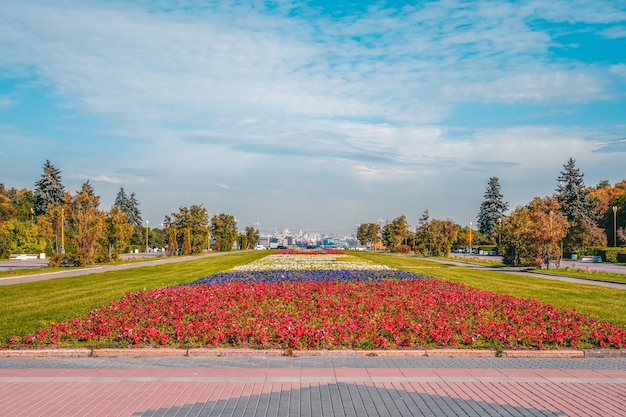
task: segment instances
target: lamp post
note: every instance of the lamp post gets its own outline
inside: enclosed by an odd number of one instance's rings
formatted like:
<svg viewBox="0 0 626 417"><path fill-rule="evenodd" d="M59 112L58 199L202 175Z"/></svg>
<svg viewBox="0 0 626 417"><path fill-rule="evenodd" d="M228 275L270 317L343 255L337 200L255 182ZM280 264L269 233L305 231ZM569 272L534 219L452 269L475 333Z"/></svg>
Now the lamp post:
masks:
<svg viewBox="0 0 626 417"><path fill-rule="evenodd" d="M64 243L64 208L62 208L61 211L61 254L63 255L65 254Z"/></svg>
<svg viewBox="0 0 626 417"><path fill-rule="evenodd" d="M616 215L618 207L617 206L613 206L612 208L614 217L614 247L616 247L617 246L616 241L616 228L617 230L616 223Z"/></svg>
<svg viewBox="0 0 626 417"><path fill-rule="evenodd" d="M146 220L146 252L148 252L149 246L148 247L149 243L148 237L149 235L149 222L150 221Z"/></svg>
<svg viewBox="0 0 626 417"><path fill-rule="evenodd" d="M469 225L469 253L471 256L472 252L472 223L470 220Z"/></svg>

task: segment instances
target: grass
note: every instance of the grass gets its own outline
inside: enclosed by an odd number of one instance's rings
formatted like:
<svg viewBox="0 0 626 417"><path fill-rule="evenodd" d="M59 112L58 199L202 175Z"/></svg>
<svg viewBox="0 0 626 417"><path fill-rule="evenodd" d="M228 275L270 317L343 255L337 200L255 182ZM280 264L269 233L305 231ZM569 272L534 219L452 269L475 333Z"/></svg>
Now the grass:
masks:
<svg viewBox="0 0 626 417"><path fill-rule="evenodd" d="M549 274L566 276L570 277L581 278L590 280L603 281L626 283L626 274L622 274L597 271L590 271L578 269L562 268L557 269L543 270L536 270L536 272L544 274Z"/></svg>
<svg viewBox="0 0 626 417"><path fill-rule="evenodd" d="M208 257L190 261L143 267L68 278L62 278L0 287L0 347L6 347L11 336L15 335L22 336L32 333L53 323L63 322L75 317L85 315L92 310L115 299L121 298L125 293L175 285L192 281L198 278L229 269L236 265L247 263L266 255L267 251L248 251Z"/></svg>
<svg viewBox="0 0 626 417"><path fill-rule="evenodd" d="M576 284L536 277L517 275L504 272L492 271L476 268L468 268L435 262L409 255L393 256L378 253L366 252L357 252L356 255L395 268L462 283L472 287L501 294L534 299L540 302L563 308L572 309L583 315L594 317L602 321L626 328L626 291L622 290L590 285Z"/></svg>

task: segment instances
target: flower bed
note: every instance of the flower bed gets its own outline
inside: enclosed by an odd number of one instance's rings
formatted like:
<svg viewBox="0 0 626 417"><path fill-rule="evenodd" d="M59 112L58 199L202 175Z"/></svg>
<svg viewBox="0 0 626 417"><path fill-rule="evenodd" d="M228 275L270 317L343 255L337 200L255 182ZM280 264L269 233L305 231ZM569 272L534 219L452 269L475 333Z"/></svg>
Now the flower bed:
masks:
<svg viewBox="0 0 626 417"><path fill-rule="evenodd" d="M25 338L13 337L11 344L75 346L85 343L91 346L153 346L157 345L307 349L376 349L421 348L437 346L469 348L528 348L537 349L583 347L605 347L622 348L626 346L626 329L602 323L569 310L563 310L531 300L504 296L469 288L464 285L391 269L370 270L362 269L277 269L285 259L274 256L265 260L267 268L260 271L232 271L203 278L185 285L133 293L91 312L88 316L53 325ZM338 260L336 268L345 264Z"/></svg>
<svg viewBox="0 0 626 417"><path fill-rule="evenodd" d="M343 254L319 254L312 256L281 254L272 254L247 264L238 266L232 270L253 272L267 270L390 270L388 266L373 263L354 256Z"/></svg>

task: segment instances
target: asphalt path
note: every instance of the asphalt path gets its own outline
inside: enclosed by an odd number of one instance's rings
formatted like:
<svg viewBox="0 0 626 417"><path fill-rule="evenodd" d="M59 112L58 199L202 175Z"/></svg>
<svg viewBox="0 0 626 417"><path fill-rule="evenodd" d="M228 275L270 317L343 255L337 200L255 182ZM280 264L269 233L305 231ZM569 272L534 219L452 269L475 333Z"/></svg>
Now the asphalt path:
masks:
<svg viewBox="0 0 626 417"><path fill-rule="evenodd" d="M153 260L146 260L124 264L114 265L101 265L77 269L72 269L28 275L19 275L7 277L0 277L0 286L34 282L52 279L72 277L83 275L102 273L112 271L154 266L169 263L183 262L205 258L225 255L233 252L211 252L200 255L173 257L162 257L159 253L135 254L124 255L125 259L139 258L156 258ZM26 260L22 261L12 261L0 262L0 270L12 270L19 274L19 269L34 268L46 267L48 262L40 260Z"/></svg>
<svg viewBox="0 0 626 417"><path fill-rule="evenodd" d="M495 267L467 262L463 262L464 259L478 259L494 261L496 262L501 261L501 257L492 256L455 254L451 259L432 258L428 258L428 260L465 267L481 269L520 275L544 278L580 284L593 285L626 290L626 283L601 281L592 279L579 278L543 273L539 270L530 270L523 268L515 268ZM587 263L562 260L559 269L576 269L599 272L609 272L613 273L626 274L626 266L622 265L598 263ZM452 258L460 258L457 262Z"/></svg>

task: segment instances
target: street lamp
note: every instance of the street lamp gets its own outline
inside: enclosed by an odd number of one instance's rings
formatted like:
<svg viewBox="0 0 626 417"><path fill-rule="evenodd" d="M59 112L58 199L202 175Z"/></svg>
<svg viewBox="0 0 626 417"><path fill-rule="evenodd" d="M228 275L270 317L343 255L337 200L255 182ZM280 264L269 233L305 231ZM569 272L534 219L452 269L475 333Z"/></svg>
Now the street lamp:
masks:
<svg viewBox="0 0 626 417"><path fill-rule="evenodd" d="M63 255L65 254L64 243L64 208L62 208L61 211L61 254Z"/></svg>
<svg viewBox="0 0 626 417"><path fill-rule="evenodd" d="M470 220L469 225L469 253L472 254L472 223Z"/></svg>
<svg viewBox="0 0 626 417"><path fill-rule="evenodd" d="M150 221L146 220L146 252L150 251L149 250L149 242L148 238L149 234L149 222Z"/></svg>
<svg viewBox="0 0 626 417"><path fill-rule="evenodd" d="M616 247L617 246L616 241L616 228L617 230L616 223L616 215L618 207L617 206L613 206L612 208L614 216L614 247Z"/></svg>

